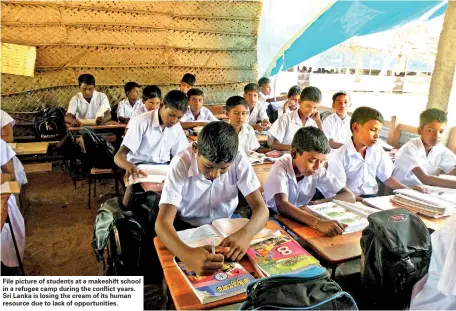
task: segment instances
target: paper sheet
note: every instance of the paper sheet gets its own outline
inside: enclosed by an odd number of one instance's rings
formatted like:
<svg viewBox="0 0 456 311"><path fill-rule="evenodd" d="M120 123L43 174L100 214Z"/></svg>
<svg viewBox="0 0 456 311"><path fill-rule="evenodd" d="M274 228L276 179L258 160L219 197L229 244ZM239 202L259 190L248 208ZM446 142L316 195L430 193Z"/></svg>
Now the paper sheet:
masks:
<svg viewBox="0 0 456 311"><path fill-rule="evenodd" d="M2 43L1 60L1 72L3 73L33 77L34 73L36 57L36 47L20 45L6 43Z"/></svg>

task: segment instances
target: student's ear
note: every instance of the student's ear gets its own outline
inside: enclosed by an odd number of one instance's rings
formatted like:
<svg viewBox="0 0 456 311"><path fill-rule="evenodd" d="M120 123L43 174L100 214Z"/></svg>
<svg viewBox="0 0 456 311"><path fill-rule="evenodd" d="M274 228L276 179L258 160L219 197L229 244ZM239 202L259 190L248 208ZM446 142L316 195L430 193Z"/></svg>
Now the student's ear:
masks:
<svg viewBox="0 0 456 311"><path fill-rule="evenodd" d="M296 159L297 153L297 151L296 150L292 150L291 153L291 155L292 159Z"/></svg>
<svg viewBox="0 0 456 311"><path fill-rule="evenodd" d="M359 132L359 124L355 122L352 124L352 131L353 133L358 132Z"/></svg>
<svg viewBox="0 0 456 311"><path fill-rule="evenodd" d="M198 143L194 142L192 144L192 151L196 153L198 150L197 144Z"/></svg>
<svg viewBox="0 0 456 311"><path fill-rule="evenodd" d="M420 135L421 137L422 131L421 127L418 127L417 129L418 135Z"/></svg>

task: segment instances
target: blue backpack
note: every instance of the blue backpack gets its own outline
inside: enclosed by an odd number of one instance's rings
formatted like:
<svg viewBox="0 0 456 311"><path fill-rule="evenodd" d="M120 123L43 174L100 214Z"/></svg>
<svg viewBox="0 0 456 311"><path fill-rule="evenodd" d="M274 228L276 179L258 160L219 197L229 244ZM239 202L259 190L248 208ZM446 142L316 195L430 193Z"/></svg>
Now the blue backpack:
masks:
<svg viewBox="0 0 456 311"><path fill-rule="evenodd" d="M338 284L329 278L329 274L326 269L320 267L316 267L297 274L279 275L257 280L249 284L247 288L247 298L240 308L240 310L278 310L282 309L291 310L358 310L356 303L350 294L342 290Z"/></svg>

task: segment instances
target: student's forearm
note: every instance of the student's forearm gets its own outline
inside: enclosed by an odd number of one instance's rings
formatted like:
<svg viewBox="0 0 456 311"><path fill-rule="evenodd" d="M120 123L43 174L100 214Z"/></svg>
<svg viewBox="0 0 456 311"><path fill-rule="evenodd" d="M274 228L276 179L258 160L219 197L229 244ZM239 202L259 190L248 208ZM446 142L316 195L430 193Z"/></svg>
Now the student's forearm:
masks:
<svg viewBox="0 0 456 311"><path fill-rule="evenodd" d="M456 165L449 173L448 171L448 175L451 175L456 176Z"/></svg>
<svg viewBox="0 0 456 311"><path fill-rule="evenodd" d="M384 181L384 184L391 189L396 190L394 189L399 189L410 188L400 182L396 179L394 177L390 177L390 178Z"/></svg>
<svg viewBox="0 0 456 311"><path fill-rule="evenodd" d="M11 123L6 125L1 128L1 137L5 142L9 143L14 141L13 128L13 127L11 124Z"/></svg>
<svg viewBox="0 0 456 311"><path fill-rule="evenodd" d="M64 118L66 123L72 123L75 118L74 116L70 114L66 114Z"/></svg>
<svg viewBox="0 0 456 311"><path fill-rule="evenodd" d="M252 212L252 217L251 215L249 222L242 228L246 235L250 235L253 238L254 235L263 229L269 217L269 211L265 204L263 199L259 190L257 190L246 196L246 200L251 208Z"/></svg>
<svg viewBox="0 0 456 311"><path fill-rule="evenodd" d="M114 157L114 161L117 166L125 170L133 164L127 160L126 157L129 151L125 146L121 146L120 148Z"/></svg>
<svg viewBox="0 0 456 311"><path fill-rule="evenodd" d="M107 122L111 120L111 113L108 109L103 116L103 123Z"/></svg>
<svg viewBox="0 0 456 311"><path fill-rule="evenodd" d="M319 219L313 215L292 205L292 204L288 202L285 202L277 206L278 210L279 213L287 216L293 219L295 219L309 226L316 227L318 223Z"/></svg>
<svg viewBox="0 0 456 311"><path fill-rule="evenodd" d="M318 121L316 121L317 126L322 132L323 130L323 128L322 123L319 119Z"/></svg>
<svg viewBox="0 0 456 311"><path fill-rule="evenodd" d="M286 151L291 151L291 145L283 144L279 143L275 138L271 146L271 148L275 150Z"/></svg>
<svg viewBox="0 0 456 311"><path fill-rule="evenodd" d="M177 233L172 223L164 222L166 221L156 221L155 228L156 234L165 245L168 250L173 254L182 260L185 256L185 254L188 254L191 248L181 241L177 234Z"/></svg>
<svg viewBox="0 0 456 311"><path fill-rule="evenodd" d="M422 176L421 178L417 176L418 178L423 184L432 186L456 189L456 181L454 180L446 179L431 175L425 175L427 176Z"/></svg>
<svg viewBox="0 0 456 311"><path fill-rule="evenodd" d="M191 129L198 126L204 126L208 123L206 122L181 122L181 125L183 129Z"/></svg>
<svg viewBox="0 0 456 311"><path fill-rule="evenodd" d="M124 123L128 123L130 119L131 118L127 118L120 116L118 118L120 122Z"/></svg>
<svg viewBox="0 0 456 311"><path fill-rule="evenodd" d="M333 149L338 149L344 145L341 143L336 142L332 139L330 139L329 142L330 147Z"/></svg>

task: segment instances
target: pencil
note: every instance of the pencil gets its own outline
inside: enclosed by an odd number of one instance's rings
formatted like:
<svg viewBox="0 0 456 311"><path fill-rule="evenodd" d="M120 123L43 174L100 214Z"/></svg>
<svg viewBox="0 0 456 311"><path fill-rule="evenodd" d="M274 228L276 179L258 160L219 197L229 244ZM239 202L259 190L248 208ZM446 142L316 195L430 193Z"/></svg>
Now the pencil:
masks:
<svg viewBox="0 0 456 311"><path fill-rule="evenodd" d="M213 237L211 240L211 244L212 254L215 254L215 242Z"/></svg>

